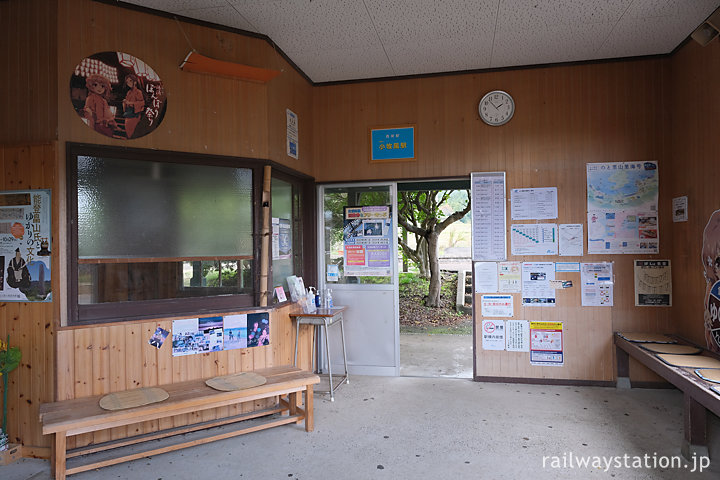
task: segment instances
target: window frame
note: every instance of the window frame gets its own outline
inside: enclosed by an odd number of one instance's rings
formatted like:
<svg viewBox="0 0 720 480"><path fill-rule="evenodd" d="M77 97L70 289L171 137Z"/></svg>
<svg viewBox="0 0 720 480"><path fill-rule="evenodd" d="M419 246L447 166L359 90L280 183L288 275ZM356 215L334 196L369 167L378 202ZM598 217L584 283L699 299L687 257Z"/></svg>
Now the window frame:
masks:
<svg viewBox="0 0 720 480"><path fill-rule="evenodd" d="M258 306L260 297L261 219L261 208L263 168L269 161L239 157L231 157L156 150L125 148L98 145L67 143L66 148L66 182L68 257L68 292L67 325L82 325L106 323L153 318L226 312ZM86 305L80 305L78 301L78 181L77 160L78 156L92 156L158 162L177 163L250 169L252 173L253 261L253 294L222 294L214 296L116 302Z"/></svg>

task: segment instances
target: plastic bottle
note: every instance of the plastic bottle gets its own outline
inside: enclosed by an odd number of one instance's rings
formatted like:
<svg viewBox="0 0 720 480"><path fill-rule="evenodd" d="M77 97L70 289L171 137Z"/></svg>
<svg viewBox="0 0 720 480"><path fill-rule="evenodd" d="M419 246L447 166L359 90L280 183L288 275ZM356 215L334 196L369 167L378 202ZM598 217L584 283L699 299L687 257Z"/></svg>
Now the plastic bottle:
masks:
<svg viewBox="0 0 720 480"><path fill-rule="evenodd" d="M328 308L333 308L333 304L332 293L331 289L326 289L325 303L325 307Z"/></svg>

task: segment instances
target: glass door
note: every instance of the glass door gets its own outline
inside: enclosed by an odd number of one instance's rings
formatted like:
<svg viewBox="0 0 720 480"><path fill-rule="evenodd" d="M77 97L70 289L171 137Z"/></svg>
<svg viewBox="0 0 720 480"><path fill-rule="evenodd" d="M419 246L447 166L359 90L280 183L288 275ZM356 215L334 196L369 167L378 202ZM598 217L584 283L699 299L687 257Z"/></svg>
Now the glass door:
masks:
<svg viewBox="0 0 720 480"><path fill-rule="evenodd" d="M319 187L319 246L319 280L321 291L331 289L334 304L348 306L344 319L348 366L351 374L399 376L399 342L397 260L397 237L396 188L394 183L327 184ZM342 363L342 350L339 337L335 338L330 332L331 350L336 357L329 360L341 371Z"/></svg>

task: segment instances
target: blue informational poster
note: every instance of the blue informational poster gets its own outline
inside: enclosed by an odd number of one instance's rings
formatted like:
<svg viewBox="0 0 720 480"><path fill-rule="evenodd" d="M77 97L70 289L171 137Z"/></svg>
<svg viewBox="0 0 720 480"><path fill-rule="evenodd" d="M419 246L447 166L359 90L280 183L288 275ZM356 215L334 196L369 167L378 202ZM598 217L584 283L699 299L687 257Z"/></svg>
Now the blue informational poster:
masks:
<svg viewBox="0 0 720 480"><path fill-rule="evenodd" d="M406 127L385 128L371 129L371 161L413 160L416 158L415 147L415 126L408 126Z"/></svg>

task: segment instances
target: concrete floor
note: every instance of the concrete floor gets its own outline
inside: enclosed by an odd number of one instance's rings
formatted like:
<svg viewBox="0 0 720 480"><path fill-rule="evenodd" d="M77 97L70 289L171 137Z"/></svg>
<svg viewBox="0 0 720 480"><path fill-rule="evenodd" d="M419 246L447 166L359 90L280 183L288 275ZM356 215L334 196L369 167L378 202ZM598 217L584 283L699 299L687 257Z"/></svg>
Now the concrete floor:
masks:
<svg viewBox="0 0 720 480"><path fill-rule="evenodd" d="M473 378L473 368L472 335L455 335L443 334L433 335L400 333L400 375L405 376L436 377Z"/></svg>
<svg viewBox="0 0 720 480"><path fill-rule="evenodd" d="M577 479L600 478L631 479L718 479L718 473L690 473L689 469L631 468L613 465L609 468L552 468L567 458L584 456L621 458L625 455L654 458L678 455L682 437L682 394L676 390L654 390L477 383L466 379L398 377L351 377L350 384L341 386L332 404L324 394L315 398L315 431L307 434L300 425L285 426L72 476L72 479L192 480L259 479L349 480L384 479ZM50 478L48 462L38 460L25 460L0 469L0 480L46 480Z"/></svg>

